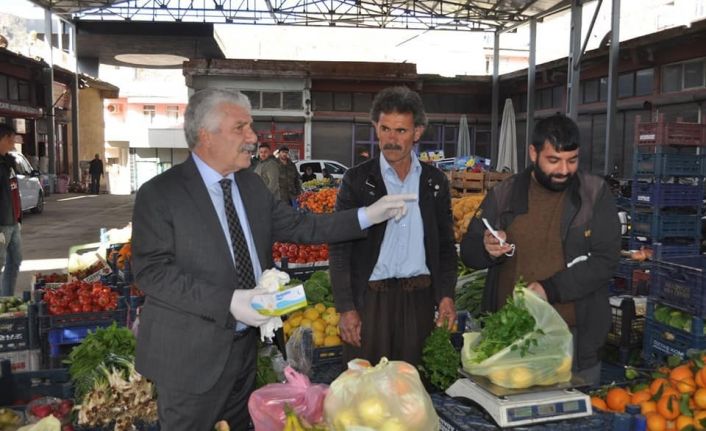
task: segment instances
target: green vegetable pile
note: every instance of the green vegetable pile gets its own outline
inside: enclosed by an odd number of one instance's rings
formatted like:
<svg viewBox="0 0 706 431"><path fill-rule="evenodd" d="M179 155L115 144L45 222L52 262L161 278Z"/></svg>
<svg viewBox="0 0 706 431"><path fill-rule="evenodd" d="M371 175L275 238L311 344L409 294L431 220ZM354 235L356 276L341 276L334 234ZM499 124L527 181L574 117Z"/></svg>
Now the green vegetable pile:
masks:
<svg viewBox="0 0 706 431"><path fill-rule="evenodd" d="M317 271L312 274L308 280L303 283L305 294L309 304L323 303L327 307L333 306L334 304L330 279L328 271Z"/></svg>
<svg viewBox="0 0 706 431"><path fill-rule="evenodd" d="M460 354L454 347L451 342L450 337L451 333L444 327L436 327L425 341L422 352L422 364L419 368L421 373L436 387L442 391L447 389L458 377L458 371L461 361Z"/></svg>
<svg viewBox="0 0 706 431"><path fill-rule="evenodd" d="M69 372L74 383L76 399L82 399L83 395L92 390L96 384L105 380L105 374L99 371L99 365L109 369L113 368L125 371L126 375L130 370L124 364L134 362L136 338L128 328L120 327L114 322L111 326L104 328L99 328L94 332L90 332L84 340L77 346L73 348L68 358L64 362L69 365Z"/></svg>
<svg viewBox="0 0 706 431"><path fill-rule="evenodd" d="M470 272L459 273L455 291L455 304L457 310L467 310L473 316L479 316L481 312L481 303L487 275L487 269Z"/></svg>
<svg viewBox="0 0 706 431"><path fill-rule="evenodd" d="M262 343L258 341L258 353L256 367L256 388L259 388L268 384L277 382L278 380L276 373L273 366L272 350L268 351L264 349Z"/></svg>
<svg viewBox="0 0 706 431"><path fill-rule="evenodd" d="M537 345L537 335L544 335L543 331L535 327L537 322L524 305L524 296L521 289L527 285L521 281L515 285L516 295L508 299L507 303L495 313L487 315L481 318L483 328L481 332L481 342L473 349L476 353L472 362L479 363L507 347L512 345L511 350L520 350L520 355L523 357L530 352L530 348Z"/></svg>

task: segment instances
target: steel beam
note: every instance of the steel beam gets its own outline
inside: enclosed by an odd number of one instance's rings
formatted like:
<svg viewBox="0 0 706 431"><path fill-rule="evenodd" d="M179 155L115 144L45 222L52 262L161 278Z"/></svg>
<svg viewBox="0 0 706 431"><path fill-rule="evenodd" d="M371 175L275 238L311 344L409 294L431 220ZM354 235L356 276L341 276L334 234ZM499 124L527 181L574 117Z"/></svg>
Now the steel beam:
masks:
<svg viewBox="0 0 706 431"><path fill-rule="evenodd" d="M531 18L529 24L530 33L529 48L528 70L527 93L526 122L526 134L524 158L525 163L524 164L525 167L529 165L528 149L531 142L534 125L535 96L536 60L536 43L537 19Z"/></svg>
<svg viewBox="0 0 706 431"><path fill-rule="evenodd" d="M493 166L497 165L498 147L499 143L498 141L499 135L498 131L499 125L498 111L499 103L499 55L500 33L495 31L494 36L493 63L492 88L491 105L491 152L490 156Z"/></svg>
<svg viewBox="0 0 706 431"><path fill-rule="evenodd" d="M620 30L620 12L621 0L612 0L611 31L611 36L609 56L608 94L605 151L604 164L604 175L608 175L612 170L612 165L611 148L616 142L616 110L618 87L618 82L619 50L620 40L619 36Z"/></svg>
<svg viewBox="0 0 706 431"><path fill-rule="evenodd" d="M566 115L576 121L578 116L577 110L580 93L580 66L579 61L580 57L581 41L582 0L573 0L571 7L571 17L570 46L568 58L567 89L567 96Z"/></svg>

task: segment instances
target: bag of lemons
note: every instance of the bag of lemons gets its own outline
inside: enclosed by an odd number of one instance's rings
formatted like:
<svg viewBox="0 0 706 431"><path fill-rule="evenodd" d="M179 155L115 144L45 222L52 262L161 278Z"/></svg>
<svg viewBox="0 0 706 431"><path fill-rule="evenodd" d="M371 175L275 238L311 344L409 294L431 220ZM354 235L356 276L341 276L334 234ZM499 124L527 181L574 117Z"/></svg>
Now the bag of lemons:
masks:
<svg viewBox="0 0 706 431"><path fill-rule="evenodd" d="M464 344L461 354L461 361L464 370L473 375L486 376L492 383L506 388L521 389L536 385L549 385L569 381L571 377L573 346L572 335L567 325L555 308L532 292L524 288L516 288L512 299L501 309L493 315L486 317L483 332L470 332L464 334ZM505 342L500 344L495 340L488 342L491 337ZM523 334L513 340L513 334Z"/></svg>
<svg viewBox="0 0 706 431"><path fill-rule="evenodd" d="M347 370L331 383L324 405L325 419L333 431L373 431L439 431L439 419L432 405L431 399L425 390L415 367L403 361L389 361L383 357L378 365L372 367L368 361L357 359L349 362Z"/></svg>

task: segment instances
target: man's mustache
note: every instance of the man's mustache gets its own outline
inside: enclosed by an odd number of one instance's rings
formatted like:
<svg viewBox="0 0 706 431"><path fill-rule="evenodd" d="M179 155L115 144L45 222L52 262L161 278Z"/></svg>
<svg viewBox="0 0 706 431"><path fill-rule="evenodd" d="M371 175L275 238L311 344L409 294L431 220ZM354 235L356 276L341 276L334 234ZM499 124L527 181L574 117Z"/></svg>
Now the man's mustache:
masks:
<svg viewBox="0 0 706 431"><path fill-rule="evenodd" d="M241 153L245 153L247 152L253 154L255 154L254 153L256 149L256 145L250 144L246 144L242 146L241 145L240 151Z"/></svg>
<svg viewBox="0 0 706 431"><path fill-rule="evenodd" d="M397 144L389 143L383 145L383 150L402 150L402 146L401 146Z"/></svg>

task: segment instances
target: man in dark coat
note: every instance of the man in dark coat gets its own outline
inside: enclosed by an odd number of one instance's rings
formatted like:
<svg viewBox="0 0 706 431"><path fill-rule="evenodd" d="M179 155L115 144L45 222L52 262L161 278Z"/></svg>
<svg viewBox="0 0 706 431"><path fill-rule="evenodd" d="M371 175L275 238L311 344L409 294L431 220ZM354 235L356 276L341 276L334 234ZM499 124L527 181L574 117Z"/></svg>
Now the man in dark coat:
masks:
<svg viewBox="0 0 706 431"><path fill-rule="evenodd" d="M104 174L103 163L100 158L99 154L95 154L94 160L91 160L89 167L89 172L91 179L90 192L93 194L100 194L100 177Z"/></svg>

